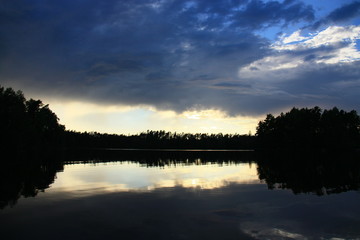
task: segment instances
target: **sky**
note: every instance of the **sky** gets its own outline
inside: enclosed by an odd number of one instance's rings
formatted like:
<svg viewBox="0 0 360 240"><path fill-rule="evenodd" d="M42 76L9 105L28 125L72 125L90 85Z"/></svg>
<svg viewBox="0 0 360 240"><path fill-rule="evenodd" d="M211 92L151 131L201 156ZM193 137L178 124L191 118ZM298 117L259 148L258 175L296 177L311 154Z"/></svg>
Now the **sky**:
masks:
<svg viewBox="0 0 360 240"><path fill-rule="evenodd" d="M92 131L121 134L134 134L149 130L161 130L181 132L234 133L244 134L255 133L257 123L269 113L276 114L287 111L294 107L319 107L326 109L336 106L345 110L360 110L360 47L360 1L346 0L211 0L105 0L0 0L0 85L22 90L27 98L40 99L54 111L68 130Z"/></svg>

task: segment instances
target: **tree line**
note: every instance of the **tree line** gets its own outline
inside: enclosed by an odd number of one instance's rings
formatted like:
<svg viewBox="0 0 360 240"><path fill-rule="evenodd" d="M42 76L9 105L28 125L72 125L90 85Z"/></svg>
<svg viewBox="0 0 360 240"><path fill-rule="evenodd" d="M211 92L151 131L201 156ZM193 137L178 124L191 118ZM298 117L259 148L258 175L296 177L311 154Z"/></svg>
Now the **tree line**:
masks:
<svg viewBox="0 0 360 240"><path fill-rule="evenodd" d="M282 113L276 117L269 113L264 120L259 122L256 133L257 139L257 146L261 148L293 148L297 149L302 148L324 148L328 149L341 148L358 148L360 145L360 118L356 111L354 110L348 112L335 107L328 110L323 110L317 106L313 108L300 108L302 109L292 108L288 113Z"/></svg>
<svg viewBox="0 0 360 240"><path fill-rule="evenodd" d="M65 134L67 145L72 146L91 148L129 148L162 149L243 149L249 149L254 147L255 137L250 135L230 134L212 134L198 133L194 134L190 133L183 133L160 131L149 131L131 135L106 134L95 132L83 132L67 131Z"/></svg>
<svg viewBox="0 0 360 240"><path fill-rule="evenodd" d="M276 117L269 113L265 119L259 122L255 135L243 134L229 134L181 133L161 131L148 131L133 135L111 134L92 132L79 132L66 130L64 125L60 124L57 115L51 111L48 105L43 104L41 100L26 99L21 91L15 91L11 88L0 87L0 112L1 150L20 155L38 154L50 151L79 148L125 148L148 149L256 149L327 148L360 148L360 118L355 110L348 112L335 108L328 110L323 110L318 107L310 108L294 108Z"/></svg>
<svg viewBox="0 0 360 240"><path fill-rule="evenodd" d="M218 149L225 149L254 148L255 136L235 134L229 134L181 133L161 131L149 131L131 135L99 133L97 132L79 132L66 130L64 125L61 125L57 116L49 107L40 100L26 99L22 91L16 91L11 88L5 88L0 86L0 115L1 147L3 151L21 155L37 154L58 149L85 148L163 148L167 149L172 148L207 149L211 148Z"/></svg>

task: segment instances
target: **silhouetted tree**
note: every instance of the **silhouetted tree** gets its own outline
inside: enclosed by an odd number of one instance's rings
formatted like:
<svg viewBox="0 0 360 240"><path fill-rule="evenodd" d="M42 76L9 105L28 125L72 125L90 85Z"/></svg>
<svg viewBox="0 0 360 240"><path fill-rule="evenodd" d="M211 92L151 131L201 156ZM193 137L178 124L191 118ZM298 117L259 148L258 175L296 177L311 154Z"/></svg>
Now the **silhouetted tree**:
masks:
<svg viewBox="0 0 360 240"><path fill-rule="evenodd" d="M318 106L313 108L303 108L299 109L295 108L286 113L282 113L276 117L270 114L266 116L265 120L259 122L256 133L258 146L264 148L300 148L305 147L318 148L349 147L354 148L360 146L360 119L355 110L348 112L342 110L340 111L336 108L322 111Z"/></svg>
<svg viewBox="0 0 360 240"><path fill-rule="evenodd" d="M51 145L59 143L60 137L63 132L66 128L64 126L59 124L58 121L59 120L55 113L54 113L49 109L48 105L44 105L41 100L35 100L31 99L26 102L26 109L30 128L33 132L33 136L37 139L39 139L41 144Z"/></svg>
<svg viewBox="0 0 360 240"><path fill-rule="evenodd" d="M39 153L54 147L58 147L61 141L62 135L65 129L64 125L59 124L57 116L45 105L39 100L35 100L31 99L27 101L21 91L15 91L11 88L0 87L0 130L1 134L0 138L2 143L0 147L3 152L10 153L20 156L35 152Z"/></svg>
<svg viewBox="0 0 360 240"><path fill-rule="evenodd" d="M15 150L16 147L20 144L20 140L22 135L19 129L24 129L26 122L24 121L26 113L25 112L25 99L21 91L16 92L10 88L5 89L2 87L0 87L0 129L1 133L0 136L3 149L7 149L11 148Z"/></svg>

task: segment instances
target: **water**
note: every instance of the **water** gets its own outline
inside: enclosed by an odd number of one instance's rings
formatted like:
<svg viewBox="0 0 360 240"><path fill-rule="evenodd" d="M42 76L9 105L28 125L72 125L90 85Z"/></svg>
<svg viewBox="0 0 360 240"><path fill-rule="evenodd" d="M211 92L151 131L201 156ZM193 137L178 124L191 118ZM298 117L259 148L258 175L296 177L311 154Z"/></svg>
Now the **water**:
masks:
<svg viewBox="0 0 360 240"><path fill-rule="evenodd" d="M170 153L120 154L114 151L111 156L90 156L76 162L45 164L23 170L18 165L16 169L17 174L8 170L2 172L2 191L0 217L1 239L195 239L360 239L360 195L358 191L360 170L357 162L348 162L340 166L332 162L333 167L318 163L294 163L289 166L283 162L269 163L268 157L256 161L253 153L233 153L229 155L221 153L202 153L180 154ZM337 176L330 177L335 169L339 172Z"/></svg>

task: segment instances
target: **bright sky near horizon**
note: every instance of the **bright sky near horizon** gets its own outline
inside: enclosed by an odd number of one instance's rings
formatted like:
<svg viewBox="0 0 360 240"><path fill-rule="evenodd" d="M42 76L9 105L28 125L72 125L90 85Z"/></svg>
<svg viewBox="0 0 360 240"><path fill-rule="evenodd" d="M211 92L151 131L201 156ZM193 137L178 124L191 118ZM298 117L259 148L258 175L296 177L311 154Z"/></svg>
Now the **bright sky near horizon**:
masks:
<svg viewBox="0 0 360 240"><path fill-rule="evenodd" d="M182 132L235 133L254 133L258 121L268 113L277 113L288 110L292 107L312 107L317 105L323 108L338 107L347 110L360 110L360 47L360 1L346 0L212 0L120 0L67 0L61 1L39 0L0 0L0 85L23 90L27 98L42 99L58 115L61 123L71 130L131 134L149 130L161 130Z"/></svg>

